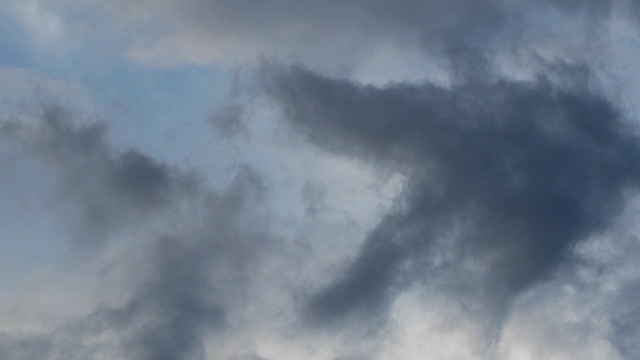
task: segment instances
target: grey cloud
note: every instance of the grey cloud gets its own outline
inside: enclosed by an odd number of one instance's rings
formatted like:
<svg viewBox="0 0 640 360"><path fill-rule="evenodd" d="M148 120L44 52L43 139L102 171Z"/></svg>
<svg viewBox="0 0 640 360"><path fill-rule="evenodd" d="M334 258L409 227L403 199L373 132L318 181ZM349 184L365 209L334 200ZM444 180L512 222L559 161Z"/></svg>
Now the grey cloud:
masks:
<svg viewBox="0 0 640 360"><path fill-rule="evenodd" d="M246 167L241 169L226 190L220 193L201 193L202 203L190 211L186 227L178 231L168 231L153 242L145 257L148 266L141 266L141 271L149 272L137 287L129 301L119 308L102 310L97 312L111 326L126 334L125 351L131 358L150 360L173 359L187 359L200 360L206 358L205 343L207 338L225 331L229 324L226 312L243 306L244 293L260 263L260 258L272 244L271 235L264 229L259 230L247 222L243 214L251 213L250 208L255 206L265 191L258 174L250 168Z"/></svg>
<svg viewBox="0 0 640 360"><path fill-rule="evenodd" d="M610 100L593 90L587 67L545 67L535 80L517 81L495 76L493 51L532 45L523 39L526 25L540 26L547 19L535 18L546 9L557 9L564 17L585 16L589 25L609 19L616 4L624 4L637 11L637 3L623 0L545 0L528 7L526 1L469 0L437 1L352 0L335 2L280 0L255 2L246 0L112 1L124 7L141 7L155 19L159 11L178 33L222 41L213 45L254 47L280 55L309 55L303 61L323 64L328 58L347 66L381 42L417 46L450 65L454 80L450 88L427 82L420 85L394 84L377 88L319 75L303 68L265 67L263 81L270 96L281 106L290 124L312 144L331 153L364 161L378 169L401 174L407 183L389 212L368 233L354 260L346 265L335 279L300 303L306 284L303 261L313 261L312 247L302 249L289 264L285 253L271 260L274 274L260 274L263 259L283 249L270 231L269 213L263 207L269 191L268 182L252 166L241 166L226 189L210 191L194 174L164 163L135 149L119 149L109 143L106 123L74 124L69 110L58 106L41 105L32 120L9 119L0 123L0 138L53 171L60 186L56 216L75 227L80 242L103 244L118 237L139 254L112 264L131 268L123 288L132 289L121 303L104 303L87 316L48 333L30 336L0 334L0 357L19 360L108 358L204 360L208 342L255 324L248 318L259 312L263 294L285 304L274 317L286 318L302 307L302 324L289 332L336 323L347 334L352 323L369 325L374 336L384 331L385 316L398 295L415 284L445 292L471 312L488 313L499 326L515 297L554 276L559 268L569 265L573 247L607 227L640 181L640 148L636 132ZM631 289L612 318L613 342L628 358L638 357L637 336L640 317L636 306L627 302L638 293ZM231 138L250 134L243 103L232 103L207 119L219 136ZM309 216L325 211L324 188L311 180L302 189ZM361 338L349 332L350 349L344 354L361 354ZM280 295L270 286L286 282ZM262 359L251 352L235 358Z"/></svg>
<svg viewBox="0 0 640 360"><path fill-rule="evenodd" d="M151 253L150 260L155 263L152 274L123 308L107 312L107 316L121 332L131 333L125 347L131 358L150 360L173 359L205 359L203 340L209 332L221 329L224 325L224 311L217 302L215 289L207 277L208 270L203 261L207 261L207 256L192 250L181 249L188 239L171 239L158 242L155 251Z"/></svg>
<svg viewBox="0 0 640 360"><path fill-rule="evenodd" d="M400 1L382 0L370 1L360 0L323 2L284 0L275 0L262 2L215 0L217 1L190 0L177 2L169 1L164 12L153 3L120 4L125 10L132 6L161 13L164 18L180 31L209 34L214 38L225 37L236 45L230 53L240 48L263 55L300 58L315 67L326 69L322 62L333 62L338 71L343 71L366 59L378 43L389 40L396 44L424 47L429 55L447 63L465 49L488 51L522 48L522 44L531 44L522 40L539 30L528 27L544 27L551 10L572 18L586 17L590 25L581 30L571 29L571 39L583 38L576 31L587 37L586 43L594 42L595 35L603 33L598 25L608 22L615 6L624 5L633 10L621 12L637 19L638 7L637 2L622 0L592 0L588 1L558 0L539 1L533 6L524 0L478 0L432 1L406 0ZM553 40L547 36L543 41L562 45L561 36Z"/></svg>
<svg viewBox="0 0 640 360"><path fill-rule="evenodd" d="M171 185L170 169L162 164L158 164L152 159L135 151L130 150L118 157L118 161L115 165L113 170L109 175L107 182L112 189L116 192L136 203L149 208L161 205L167 200L165 194L170 192Z"/></svg>
<svg viewBox="0 0 640 360"><path fill-rule="evenodd" d="M479 299L497 314L504 314L514 296L551 276L569 258L572 247L588 236L602 230L618 213L627 191L637 191L640 174L636 159L640 153L640 145L632 127L624 121L614 105L590 89L584 71L558 75L562 84L543 76L533 81L519 82L502 79L470 79L449 89L428 83L416 86L401 84L379 88L324 77L300 68L271 67L266 69L265 86L272 97L282 105L285 116L295 128L314 144L336 154L353 156L402 173L407 177L407 186L394 209L371 231L354 262L346 267L343 275L311 298L307 315L312 321L326 322L358 314L383 313L389 301L406 286L420 279L439 283L476 303Z"/></svg>
<svg viewBox="0 0 640 360"><path fill-rule="evenodd" d="M227 360L267 360L265 358L255 354L243 354L241 355L237 355L230 358Z"/></svg>
<svg viewBox="0 0 640 360"><path fill-rule="evenodd" d="M51 358L51 344L45 339L38 339L20 340L5 336L0 336L0 355L5 358L19 360L36 359L40 357Z"/></svg>
<svg viewBox="0 0 640 360"><path fill-rule="evenodd" d="M346 31L359 31L378 32L382 31L399 32L403 30L418 31L425 40L440 37L468 37L480 32L484 33L500 24L503 14L501 3L493 0L472 1L460 0L445 3L434 1L404 1L400 3L393 1L359 1L334 2L330 5L308 1L297 1L283 0L262 3L258 6L249 2L241 2L217 1L204 3L196 1L186 6L189 12L189 19L198 18L195 14L209 14L218 11L229 16L226 21L231 27L240 26L260 32L283 26L306 25L313 29L331 33L332 28L341 28ZM203 8L210 10L202 12ZM314 34L304 33L308 36ZM206 24L210 24L207 18Z"/></svg>
<svg viewBox="0 0 640 360"><path fill-rule="evenodd" d="M636 279L635 283L623 289L618 296L617 301L614 302L611 317L613 332L611 339L626 359L636 359L640 354L640 343L638 339L640 338L640 308L637 304L637 300L640 295L640 283Z"/></svg>
<svg viewBox="0 0 640 360"><path fill-rule="evenodd" d="M77 213L62 220L70 222L79 229L79 236L84 243L100 243L114 231L124 225L132 223L130 217L141 221L166 208L177 199L195 192L197 187L197 181L190 174L180 174L178 170L160 163L152 158L132 149L122 152L115 151L107 142L105 123L95 122L90 124L74 125L72 120L73 116L70 110L58 105L42 104L36 111L35 119L9 119L3 122L0 131L0 135L24 154L29 154L42 161L45 167L51 168L59 174L61 201L72 201L82 206Z"/></svg>
<svg viewBox="0 0 640 360"><path fill-rule="evenodd" d="M209 121L219 136L223 138L233 138L242 135L247 135L248 133L245 116L246 116L244 107L242 105L233 103L226 105L211 116L210 116Z"/></svg>
<svg viewBox="0 0 640 360"><path fill-rule="evenodd" d="M209 190L191 173L178 170L134 150L122 151L110 145L105 135L106 127L102 123L86 125L74 124L68 112L57 106L44 106L34 119L10 119L0 123L0 134L14 145L17 156L34 156L60 175L60 184L81 219L70 219L83 227L83 235L90 239L113 239L121 228L135 228L134 237L113 240L125 244L133 253L130 257L113 259L108 267L102 270L104 277L115 268L123 267L130 272L118 290L133 289L122 304L102 303L86 317L73 320L51 331L36 335L23 335L0 332L0 357L19 360L42 359L87 359L101 356L151 360L174 359L202 360L206 358L205 343L231 326L227 314L242 308L247 303L247 292L264 256L276 245L259 210L268 190L260 174L248 165L239 167L228 186L220 191ZM144 223L153 218L162 220L153 226Z"/></svg>
<svg viewBox="0 0 640 360"><path fill-rule="evenodd" d="M100 338L104 321L96 317L91 317L89 321L80 321L64 325L55 331L50 333L41 332L35 335L13 334L9 335L0 332L0 358L14 360L34 360L38 359L57 360L69 359L70 360L91 359L104 357L113 358L118 355L109 343Z"/></svg>
<svg viewBox="0 0 640 360"><path fill-rule="evenodd" d="M322 211L327 209L326 200L325 202L326 194L327 190L324 184L315 182L311 180L307 180L304 184L302 189L301 196L306 205L306 209L307 215L313 216L317 215Z"/></svg>
<svg viewBox="0 0 640 360"><path fill-rule="evenodd" d="M184 224L178 220L178 230L167 230L152 240L140 257L136 258L137 264L129 264L120 259L113 265L132 267L130 284L121 285L135 289L122 305L102 304L86 317L74 320L48 333L40 335L5 335L7 342L0 341L0 356L17 360L54 359L79 359L96 358L104 354L132 359L157 360L170 359L203 360L207 358L205 343L223 334L231 324L227 319L227 312L242 309L246 302L244 294L260 264L260 259L273 244L264 229L258 231L242 220L242 213L255 204L250 197L242 196L262 191L251 186L257 179L245 169L224 193L202 193L202 203L189 211L191 218ZM103 338L109 339L115 332L116 338L112 342L100 343Z"/></svg>
<svg viewBox="0 0 640 360"><path fill-rule="evenodd" d="M613 343L616 345L625 359L636 359L640 354L640 344L637 342L640 335L639 325L640 321L640 314L637 309L633 312L624 314L624 317L617 318L613 320L614 330L614 334L612 338Z"/></svg>

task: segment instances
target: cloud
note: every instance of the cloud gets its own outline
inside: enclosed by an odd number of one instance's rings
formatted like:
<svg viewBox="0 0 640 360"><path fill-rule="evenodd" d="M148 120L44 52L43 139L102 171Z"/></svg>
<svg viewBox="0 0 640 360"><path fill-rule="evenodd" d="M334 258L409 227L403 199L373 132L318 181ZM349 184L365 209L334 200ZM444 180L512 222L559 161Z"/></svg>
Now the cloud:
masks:
<svg viewBox="0 0 640 360"><path fill-rule="evenodd" d="M105 123L75 123L69 111L59 106L44 104L38 109L33 117L17 117L3 120L0 129L3 139L14 145L15 155L36 157L54 173L60 172L60 202L70 202L69 208L76 210L71 214L63 214L61 218L81 227L81 241L107 250L115 243L128 251L108 260L108 266L100 269L94 277L107 283L108 273L124 268L125 275L113 290L121 295L99 301L89 313L37 334L3 333L0 343L0 356L15 359L95 358L117 353L119 357L155 360L164 359L205 359L205 341L211 334L227 329L227 313L243 306L242 295L251 284L261 260L276 244L266 227L258 227L262 220L253 211L258 209L267 190L259 173L249 166L241 167L226 189L219 192L205 189L192 173L180 171L134 150L119 150L108 144ZM120 229L135 229L126 233Z"/></svg>
<svg viewBox="0 0 640 360"><path fill-rule="evenodd" d="M551 0L539 2L534 6L525 1L457 0L444 3L436 1L351 1L333 2L329 5L288 0L275 0L256 3L220 0L212 1L193 0L177 2L169 0L159 5L155 2L138 2L134 5L119 1L112 2L111 6L126 14L134 13L146 18L152 16L169 28L161 33L147 34L144 41L136 41L125 55L132 60L164 67L172 67L187 64L226 64L247 63L264 56L287 62L296 61L320 71L378 81L414 80L417 73L432 77L455 66L451 61L468 49L491 51L518 60L518 53L532 54L545 52L553 47L557 53L573 49L574 56L591 57L603 43L600 38L607 38L607 22L621 18L637 19L637 4L623 0L591 1ZM385 68L386 62L393 61L406 65L418 62L417 56L420 63L433 63L433 68L428 75L420 64L411 65L411 74L404 73L395 67L380 74L375 68ZM367 66L372 67L371 74L362 74ZM557 19L566 25L558 26L550 19Z"/></svg>
<svg viewBox="0 0 640 360"><path fill-rule="evenodd" d="M309 215L314 216L321 212L327 210L326 199L326 188L323 184L319 183L315 183L307 179L304 184L301 195L303 200L306 204L306 213Z"/></svg>
<svg viewBox="0 0 640 360"><path fill-rule="evenodd" d="M46 9L40 1L33 0L27 1L14 1L12 5L15 15L19 18L34 41L40 46L49 46L53 43L59 42L64 34L64 26L58 16Z"/></svg>
<svg viewBox="0 0 640 360"><path fill-rule="evenodd" d="M43 104L36 112L39 118L34 121L24 117L15 117L3 122L0 134L24 153L29 154L44 160L44 166L52 165L62 180L60 190L63 204L66 199L72 199L82 206L75 215L82 220L73 225L79 228L80 242L99 243L122 225L132 223L127 220L134 219L141 220L164 208L171 202L195 191L197 181L188 175L178 175L178 171L132 149L124 152L115 151L106 141L106 125L102 122L74 125L70 119L72 115L70 110L58 105Z"/></svg>
<svg viewBox="0 0 640 360"><path fill-rule="evenodd" d="M382 87L362 86L345 80L328 78L298 67L266 67L265 84L273 99L280 103L289 122L313 144L332 153L351 156L403 174L408 182L395 207L369 234L357 257L334 282L311 297L306 313L314 323L338 320L361 314L383 314L391 301L409 285L419 280L439 284L471 304L484 304L484 310L502 317L515 296L548 279L570 258L573 247L590 236L604 230L619 213L627 193L637 190L640 174L635 159L640 153L638 140L613 103L590 88L587 71L562 71L554 77L542 75L532 81L521 82L489 77L470 78L448 89L431 83Z"/></svg>
<svg viewBox="0 0 640 360"><path fill-rule="evenodd" d="M0 110L4 117L21 104L30 104L33 102L41 101L45 98L50 97L50 99L62 104L72 104L76 111L85 111L89 112L95 106L90 98L87 88L77 81L65 81L58 77L46 76L30 70L28 68L10 67L2 67L0 70L0 81L3 85L0 89L0 95L2 99L0 102Z"/></svg>
<svg viewBox="0 0 640 360"><path fill-rule="evenodd" d="M218 111L201 120L213 128L216 138L182 158L168 142L156 154L117 145L125 141L109 131L109 119L80 116L77 110L92 107L86 89L16 68L0 71L8 86L0 120L0 156L11 159L28 183L15 189L36 189L27 200L47 202L45 213L68 232L50 233L51 243L75 240L58 273L39 281L47 285L9 300L0 327L0 357L12 359L262 359L351 359L424 358L426 353L434 359L591 358L638 358L638 283L636 227L640 145L632 110L606 80L611 64L633 65L638 6L628 0L548 0L531 4L523 0L363 1L320 2L288 0L89 1L67 0L60 2L31 1L14 7L37 45L89 42L89 48L68 47L82 68L94 68L80 50L96 50L107 57L113 52L139 64L115 64L116 73L143 81L153 72L182 79L182 65L212 66L224 72L231 65L267 62L233 81L229 104L211 104ZM22 100L30 82L43 83L43 97ZM162 106L188 117L194 112L164 96ZM157 134L156 122L135 123L138 133ZM628 70L612 69L633 85L634 76ZM185 168L194 159L201 169ZM131 117L149 110L131 109ZM130 94L145 90L142 82ZM14 218L28 217L28 208ZM156 106L150 101L130 105ZM142 135L128 141L148 141Z"/></svg>
<svg viewBox="0 0 640 360"><path fill-rule="evenodd" d="M615 302L613 310L610 315L612 320L613 332L611 339L625 359L632 359L640 356L640 347L637 340L640 333L640 308L634 301L637 297L640 290L640 281L636 280L629 285L622 288Z"/></svg>
<svg viewBox="0 0 640 360"><path fill-rule="evenodd" d="M247 128L245 122L245 110L242 105L233 103L235 104L228 104L214 114L209 119L209 121L219 136L225 138L233 138L243 134L247 136Z"/></svg>

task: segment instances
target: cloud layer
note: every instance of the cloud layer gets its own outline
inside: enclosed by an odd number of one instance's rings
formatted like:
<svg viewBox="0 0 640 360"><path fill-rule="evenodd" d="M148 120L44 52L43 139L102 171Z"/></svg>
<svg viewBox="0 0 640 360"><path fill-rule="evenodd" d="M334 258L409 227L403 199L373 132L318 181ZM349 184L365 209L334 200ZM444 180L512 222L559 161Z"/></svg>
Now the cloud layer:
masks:
<svg viewBox="0 0 640 360"><path fill-rule="evenodd" d="M115 139L109 117L123 112L84 116L102 93L74 78L72 96L56 97L64 82L41 81L38 96L22 98L27 70L3 69L12 82L0 90L6 97L0 103L0 160L10 165L0 184L18 183L22 194L0 191L8 200L0 211L41 226L34 233L66 249L51 269L30 264L35 269L18 295L0 295L0 359L272 360L305 358L322 360L389 359L635 359L639 356L640 310L635 301L639 291L637 217L640 141L633 99L640 93L634 70L623 66L638 60L631 40L638 34L638 4L628 0L545 0L533 5L521 0L389 1L189 1L34 1L13 5L17 24L39 32L33 18L45 16L60 48L98 49L121 60L116 66L151 80L156 73L180 78L188 66L208 67L227 74L229 66L240 66L226 102L201 105L213 111L199 120L210 133L196 155L166 158L173 144L199 142L176 135L164 144L153 121L119 125L146 135ZM27 230L16 228L17 237L7 243L28 243ZM165 147L159 153L143 145L149 138ZM177 100L176 113L194 114ZM81 27L84 34L65 38ZM144 90L155 83L135 84ZM116 105L100 103L99 110Z"/></svg>
<svg viewBox="0 0 640 360"><path fill-rule="evenodd" d="M625 195L635 191L640 174L634 160L640 150L638 141L612 103L588 89L589 81L582 72L568 74L569 79L562 86L543 76L531 82L515 82L502 79L470 80L448 89L429 83L418 86L365 87L342 80L330 79L299 68L271 70L268 85L275 99L282 103L287 119L313 143L329 151L356 157L402 173L408 180L397 206L369 235L356 260L346 268L344 276L312 299L310 308L313 318L326 319L363 308L379 313L379 308L406 278L438 277L448 272L448 287L477 287L499 311L504 311L509 299L550 276L567 258L577 243L604 229L618 213ZM460 264L473 264L465 270Z"/></svg>

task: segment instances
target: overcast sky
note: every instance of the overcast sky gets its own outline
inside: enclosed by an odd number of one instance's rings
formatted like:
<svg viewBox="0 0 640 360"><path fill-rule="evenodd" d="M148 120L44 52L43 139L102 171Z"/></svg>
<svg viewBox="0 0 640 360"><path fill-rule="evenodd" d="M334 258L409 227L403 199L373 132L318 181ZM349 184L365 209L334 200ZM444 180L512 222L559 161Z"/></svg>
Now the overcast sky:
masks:
<svg viewBox="0 0 640 360"><path fill-rule="evenodd" d="M430 360L640 359L640 225L640 6L635 0L263 0L0 0L0 358L10 360Z"/></svg>

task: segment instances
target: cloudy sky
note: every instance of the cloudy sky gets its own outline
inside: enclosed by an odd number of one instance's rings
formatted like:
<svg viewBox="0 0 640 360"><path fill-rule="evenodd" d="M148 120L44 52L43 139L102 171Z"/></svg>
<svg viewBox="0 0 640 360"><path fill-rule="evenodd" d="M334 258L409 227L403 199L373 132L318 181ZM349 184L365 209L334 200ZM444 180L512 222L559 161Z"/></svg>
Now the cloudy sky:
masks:
<svg viewBox="0 0 640 360"><path fill-rule="evenodd" d="M0 0L0 358L10 360L424 360L640 359L640 224L640 6L635 0L263 0Z"/></svg>

